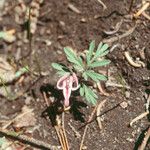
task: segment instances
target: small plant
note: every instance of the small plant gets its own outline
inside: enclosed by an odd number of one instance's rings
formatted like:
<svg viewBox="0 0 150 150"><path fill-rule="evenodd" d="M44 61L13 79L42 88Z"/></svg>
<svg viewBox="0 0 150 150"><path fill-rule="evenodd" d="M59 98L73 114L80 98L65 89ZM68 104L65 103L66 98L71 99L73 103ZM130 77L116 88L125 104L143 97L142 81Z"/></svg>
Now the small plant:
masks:
<svg viewBox="0 0 150 150"><path fill-rule="evenodd" d="M108 49L108 45L106 44L100 43L98 46L97 50L95 52L95 41L91 41L89 48L84 56L82 56L74 52L72 48L68 47L65 47L64 50L65 53L68 61L69 62L69 66L63 65L65 64L52 63L52 67L57 70L57 74L61 77L58 81L57 84L57 88L63 90L63 94L65 99L64 104L66 107L69 106L69 100L71 93L71 91L76 91L79 87L80 95L83 97L90 103L94 105L96 104L98 97L92 86L90 86L91 80L94 84L94 82L98 83L98 82L107 80L107 77L101 74L96 72L96 68L104 66L109 64L111 60L104 59L103 57L108 54L109 50Z"/></svg>

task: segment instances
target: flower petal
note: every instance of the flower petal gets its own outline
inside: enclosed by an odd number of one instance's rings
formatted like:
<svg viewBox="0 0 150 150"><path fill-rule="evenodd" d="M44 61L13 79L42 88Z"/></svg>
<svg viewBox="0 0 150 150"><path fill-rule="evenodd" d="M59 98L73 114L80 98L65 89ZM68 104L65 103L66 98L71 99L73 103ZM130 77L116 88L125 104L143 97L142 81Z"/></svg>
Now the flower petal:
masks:
<svg viewBox="0 0 150 150"><path fill-rule="evenodd" d="M64 75L64 76L60 78L57 82L57 88L62 90L63 88L63 84L64 80L66 80L67 79L69 75Z"/></svg>
<svg viewBox="0 0 150 150"><path fill-rule="evenodd" d="M78 89L79 88L78 79L75 73L74 72L72 76L73 78L73 82L74 84L72 86L72 91L74 91Z"/></svg>
<svg viewBox="0 0 150 150"><path fill-rule="evenodd" d="M63 94L65 99L64 100L64 104L65 106L69 106L69 100L71 93L73 81L73 77L71 76L69 76L63 83Z"/></svg>

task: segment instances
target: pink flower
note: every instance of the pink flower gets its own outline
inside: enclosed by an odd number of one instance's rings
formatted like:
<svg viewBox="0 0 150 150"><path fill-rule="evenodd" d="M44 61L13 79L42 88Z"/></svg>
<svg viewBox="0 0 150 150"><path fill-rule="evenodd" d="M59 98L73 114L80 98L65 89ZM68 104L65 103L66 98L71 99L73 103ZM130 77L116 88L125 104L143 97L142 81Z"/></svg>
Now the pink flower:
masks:
<svg viewBox="0 0 150 150"><path fill-rule="evenodd" d="M79 88L78 79L75 73L71 74L73 75L65 75L58 80L57 84L57 88L61 90L63 90L64 100L64 106L67 107L69 106L69 99L71 95L71 91L74 91L78 89Z"/></svg>

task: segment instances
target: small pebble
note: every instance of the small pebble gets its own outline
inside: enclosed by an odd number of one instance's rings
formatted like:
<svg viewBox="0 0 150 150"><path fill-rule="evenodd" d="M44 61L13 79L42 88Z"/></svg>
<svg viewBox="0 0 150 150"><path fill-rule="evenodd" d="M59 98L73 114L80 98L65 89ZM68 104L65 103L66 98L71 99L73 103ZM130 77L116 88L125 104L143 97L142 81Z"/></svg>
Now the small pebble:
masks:
<svg viewBox="0 0 150 150"><path fill-rule="evenodd" d="M125 92L125 97L128 98L130 98L130 92L128 91Z"/></svg>
<svg viewBox="0 0 150 150"><path fill-rule="evenodd" d="M124 101L125 102L120 103L120 105L123 109L127 108L128 104L128 103Z"/></svg>
<svg viewBox="0 0 150 150"><path fill-rule="evenodd" d="M86 23L86 19L84 18L83 17L80 21L83 23Z"/></svg>

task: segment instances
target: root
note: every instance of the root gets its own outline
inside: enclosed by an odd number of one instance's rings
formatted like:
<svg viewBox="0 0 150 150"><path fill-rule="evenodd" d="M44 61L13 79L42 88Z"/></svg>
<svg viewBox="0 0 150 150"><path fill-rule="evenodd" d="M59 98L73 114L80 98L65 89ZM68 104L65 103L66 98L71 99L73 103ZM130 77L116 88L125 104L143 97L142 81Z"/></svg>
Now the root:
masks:
<svg viewBox="0 0 150 150"><path fill-rule="evenodd" d="M98 125L101 131L102 127L102 126L100 118L101 110L104 105L106 102L106 100L102 100L104 101L100 102L97 108L97 113L96 113Z"/></svg>
<svg viewBox="0 0 150 150"><path fill-rule="evenodd" d="M103 10L107 9L107 6L104 4L105 3L100 0L96 0L102 5L103 9Z"/></svg>
<svg viewBox="0 0 150 150"><path fill-rule="evenodd" d="M143 66L144 68L145 64L144 63L140 61L138 62L134 62L131 56L130 57L130 53L127 51L124 53L127 60L128 60L129 64L135 67L142 67Z"/></svg>
<svg viewBox="0 0 150 150"><path fill-rule="evenodd" d="M134 29L135 31L136 26L136 25L124 33L120 35L112 37L113 38L105 39L104 38L103 43L105 43L109 44L109 46L114 42L121 39L126 37L133 33Z"/></svg>
<svg viewBox="0 0 150 150"><path fill-rule="evenodd" d="M143 113L138 116L131 121L129 125L132 127L133 123L141 119L149 114L149 111L147 111Z"/></svg>

